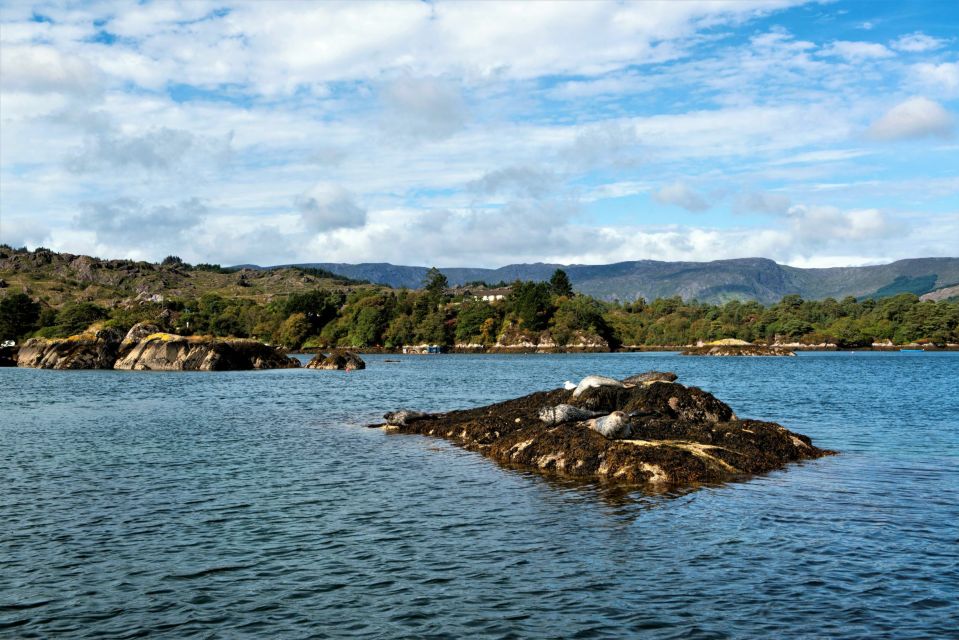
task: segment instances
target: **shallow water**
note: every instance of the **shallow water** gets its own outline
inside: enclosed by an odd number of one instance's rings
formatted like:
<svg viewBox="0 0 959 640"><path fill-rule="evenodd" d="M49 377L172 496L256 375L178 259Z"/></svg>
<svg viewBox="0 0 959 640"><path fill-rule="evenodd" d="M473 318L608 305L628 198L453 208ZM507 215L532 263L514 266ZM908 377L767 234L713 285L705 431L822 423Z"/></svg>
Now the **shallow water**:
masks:
<svg viewBox="0 0 959 640"><path fill-rule="evenodd" d="M221 373L64 372L0 368L0 636L5 637L565 637L957 637L959 598L959 353L805 353L796 358L683 358L670 353L519 356L368 356L368 370L350 373L303 370ZM677 371L681 382L711 390L743 416L777 421L843 454L797 465L750 481L654 496L551 481L535 474L507 469L439 440L360 428L397 406L436 410L482 405L597 373L619 377L650 369Z"/></svg>

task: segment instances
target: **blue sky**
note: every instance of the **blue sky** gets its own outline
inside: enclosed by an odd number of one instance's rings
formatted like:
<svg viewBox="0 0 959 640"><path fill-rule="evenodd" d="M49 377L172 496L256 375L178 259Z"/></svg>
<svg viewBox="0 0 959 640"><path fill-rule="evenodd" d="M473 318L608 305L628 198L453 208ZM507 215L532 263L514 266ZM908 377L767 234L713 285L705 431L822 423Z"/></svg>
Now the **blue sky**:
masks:
<svg viewBox="0 0 959 640"><path fill-rule="evenodd" d="M802 267L880 263L907 257L959 255L959 9L954 2L558 2L403 3L191 2L2 3L0 11L0 242L99 255L157 260L174 253L194 263L383 262L446 266L498 266L513 262L604 263L625 260L699 260L759 256Z"/></svg>

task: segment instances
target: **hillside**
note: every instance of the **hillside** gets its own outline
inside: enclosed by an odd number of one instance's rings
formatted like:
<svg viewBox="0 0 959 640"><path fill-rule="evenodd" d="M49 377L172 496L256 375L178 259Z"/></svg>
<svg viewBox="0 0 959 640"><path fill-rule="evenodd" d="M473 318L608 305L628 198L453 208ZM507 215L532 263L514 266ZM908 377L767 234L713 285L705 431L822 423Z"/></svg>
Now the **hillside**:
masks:
<svg viewBox="0 0 959 640"><path fill-rule="evenodd" d="M351 281L342 277L296 268L260 269L221 269L216 265L191 266L180 263L160 264L128 260L110 260L43 250L32 252L15 251L7 247L0 247L0 281L9 291L26 293L53 307L72 301L86 301L108 306L119 300L132 299L148 301L158 296L166 298L196 298L208 293L215 293L230 298L249 299L259 303L267 302L274 296L307 291L318 288L333 289L349 289L368 285Z"/></svg>
<svg viewBox="0 0 959 640"><path fill-rule="evenodd" d="M668 262L645 260L601 265L516 264L494 269L470 268L445 268L441 269L453 286L475 281L496 282L522 280L546 281L557 267L565 270L577 291L605 300L631 301L641 297L651 299L676 296L712 303L722 303L732 299L755 300L765 304L775 303L785 295L798 294L806 299L886 297L905 292L920 295L959 283L959 258L926 258L902 260L886 265L816 269L803 269L781 265L763 257L705 262ZM398 287L417 288L423 283L427 267L394 265L387 263L310 263L299 266L320 268L347 277Z"/></svg>
<svg viewBox="0 0 959 640"><path fill-rule="evenodd" d="M605 265L514 264L495 269L471 268L442 268L452 286L475 282L547 281L557 268L565 269L576 290L603 300L632 301L640 297L650 300L674 296L718 305L733 299L772 304L793 293L811 301L827 298L885 298L904 292L948 298L959 283L959 258L926 258L903 260L886 265L819 269L803 269L781 265L767 259L752 258L706 262L631 261ZM319 288L350 289L375 283L398 288L420 288L428 271L427 267L394 265L387 263L315 263L266 267L246 265L222 269L217 265L156 264L129 260L110 260L43 250L24 252L0 247L0 278L9 286L27 292L55 306L72 299L101 303L139 297L143 299L158 294L168 297L193 298L209 293L264 302L272 297Z"/></svg>

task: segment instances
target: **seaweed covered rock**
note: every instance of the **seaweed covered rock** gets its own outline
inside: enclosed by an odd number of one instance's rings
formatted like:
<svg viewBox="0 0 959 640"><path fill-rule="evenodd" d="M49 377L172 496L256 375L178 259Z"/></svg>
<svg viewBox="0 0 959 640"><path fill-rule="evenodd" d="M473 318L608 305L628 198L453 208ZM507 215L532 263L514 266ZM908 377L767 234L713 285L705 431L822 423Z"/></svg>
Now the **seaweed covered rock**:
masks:
<svg viewBox="0 0 959 640"><path fill-rule="evenodd" d="M21 346L17 355L17 365L23 367L72 370L79 369L111 369L117 357L123 335L119 330L112 328L103 328L60 339L32 338Z"/></svg>
<svg viewBox="0 0 959 640"><path fill-rule="evenodd" d="M115 363L112 368L126 370L171 371L217 371L292 368L298 367L300 363L296 359L289 357L280 349L254 340L218 338L208 336L187 337L166 333L154 333L141 338L131 335L131 344L125 341L125 351Z"/></svg>
<svg viewBox="0 0 959 640"><path fill-rule="evenodd" d="M588 388L575 399L567 388L540 392L488 406L433 415L429 420L408 421L389 427L394 431L445 438L462 447L479 452L504 465L535 469L545 473L618 483L669 486L730 480L780 468L790 462L816 458L833 453L814 446L809 438L773 423L739 419L729 406L703 390L654 377L622 387L607 385Z"/></svg>
<svg viewBox="0 0 959 640"><path fill-rule="evenodd" d="M335 370L354 370L365 369L365 362L356 354L352 352L344 350L336 350L327 355L319 353L305 366L308 368L314 369Z"/></svg>

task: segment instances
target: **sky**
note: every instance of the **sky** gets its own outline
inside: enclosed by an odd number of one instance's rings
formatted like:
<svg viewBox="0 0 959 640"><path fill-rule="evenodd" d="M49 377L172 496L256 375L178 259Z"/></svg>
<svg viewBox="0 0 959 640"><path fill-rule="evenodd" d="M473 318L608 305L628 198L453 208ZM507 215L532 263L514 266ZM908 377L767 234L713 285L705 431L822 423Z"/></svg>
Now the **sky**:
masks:
<svg viewBox="0 0 959 640"><path fill-rule="evenodd" d="M906 257L959 256L959 2L805 2L792 0L645 2L206 2L0 2L0 243L108 257L158 260L172 254L194 263L392 262L396 264L491 267L520 262L599 264L631 260L707 260L762 256L803 268L885 263Z"/></svg>

